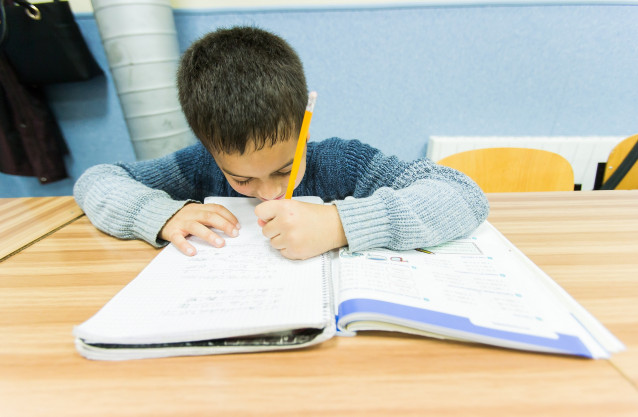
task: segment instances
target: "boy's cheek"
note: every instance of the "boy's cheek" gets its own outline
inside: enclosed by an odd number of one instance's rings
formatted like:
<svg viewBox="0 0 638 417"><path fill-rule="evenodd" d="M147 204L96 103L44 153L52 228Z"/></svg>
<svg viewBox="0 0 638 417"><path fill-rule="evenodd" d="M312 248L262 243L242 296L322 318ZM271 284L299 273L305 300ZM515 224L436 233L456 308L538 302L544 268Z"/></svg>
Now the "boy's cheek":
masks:
<svg viewBox="0 0 638 417"><path fill-rule="evenodd" d="M241 194L250 197L255 197L257 196L255 192L250 188L252 187L238 187L234 190Z"/></svg>
<svg viewBox="0 0 638 417"><path fill-rule="evenodd" d="M305 174L305 163L302 163L300 166L295 183L295 189L301 182Z"/></svg>

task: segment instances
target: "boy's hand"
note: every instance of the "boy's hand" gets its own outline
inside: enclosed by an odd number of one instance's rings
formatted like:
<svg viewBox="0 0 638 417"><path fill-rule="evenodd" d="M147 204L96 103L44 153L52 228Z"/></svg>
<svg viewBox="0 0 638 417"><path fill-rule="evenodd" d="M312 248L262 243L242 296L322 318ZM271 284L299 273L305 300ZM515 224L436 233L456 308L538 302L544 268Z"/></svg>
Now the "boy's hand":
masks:
<svg viewBox="0 0 638 417"><path fill-rule="evenodd" d="M262 228L262 233L270 240L273 247L281 252L283 256L292 259L306 259L320 254L332 249L345 246L347 241L336 206L332 205L323 205L307 203L291 200L274 200L259 204L255 209L259 224Z"/></svg>
<svg viewBox="0 0 638 417"><path fill-rule="evenodd" d="M225 243L223 239L216 233L208 228L211 227L221 230L226 234L233 237L237 236L240 226L236 217L227 209L221 205L213 204L199 204L191 203L183 207L169 219L160 232L159 238L172 242L182 253L190 256L195 255L196 249L185 238L190 235L196 236L208 242L215 247L223 247Z"/></svg>

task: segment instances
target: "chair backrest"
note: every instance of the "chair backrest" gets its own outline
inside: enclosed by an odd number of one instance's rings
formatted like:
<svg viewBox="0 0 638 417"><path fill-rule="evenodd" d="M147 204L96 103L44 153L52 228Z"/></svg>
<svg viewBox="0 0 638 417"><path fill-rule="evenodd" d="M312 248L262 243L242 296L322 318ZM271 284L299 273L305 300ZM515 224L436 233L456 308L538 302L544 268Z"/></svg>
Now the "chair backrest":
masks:
<svg viewBox="0 0 638 417"><path fill-rule="evenodd" d="M560 155L545 150L522 148L484 148L457 153L441 159L438 163L458 170L464 173L474 180L485 192L513 192L536 191L574 191L574 176L571 164Z"/></svg>
<svg viewBox="0 0 638 417"><path fill-rule="evenodd" d="M612 174L616 171L619 166L631 150L638 140L638 134L625 139L613 148L608 158L603 178L603 183L607 181ZM636 162L614 189L621 189L625 190L632 189L638 189L638 164Z"/></svg>

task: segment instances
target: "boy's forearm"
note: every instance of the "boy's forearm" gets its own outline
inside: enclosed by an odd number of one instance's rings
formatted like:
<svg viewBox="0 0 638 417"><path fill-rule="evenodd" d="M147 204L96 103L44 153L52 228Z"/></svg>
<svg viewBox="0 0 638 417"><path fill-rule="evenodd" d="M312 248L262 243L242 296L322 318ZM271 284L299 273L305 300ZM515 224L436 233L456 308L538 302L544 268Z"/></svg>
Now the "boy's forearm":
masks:
<svg viewBox="0 0 638 417"><path fill-rule="evenodd" d="M351 251L378 247L384 247L396 250L404 250L439 244L454 239L467 236L486 219L489 209L488 201L481 189L465 175L448 167L441 166L426 158L405 162L393 156L385 156L379 151L357 141L344 142L333 139L325 145L328 150L323 152L331 158L317 159L317 166L333 166L334 170L346 171L337 182L343 186L338 192L342 195L352 195L356 198L336 199L336 203ZM354 186L341 178L354 179ZM342 156L336 161L332 157L335 153ZM338 148L339 152L334 152L330 147Z"/></svg>
<svg viewBox="0 0 638 417"><path fill-rule="evenodd" d="M165 192L148 188L129 177L125 170L115 165L98 165L87 170L77 181L74 188L74 197L87 216L97 228L109 234L122 239L141 239L157 247L163 246L167 243L157 238L162 227L170 217L189 201L174 201Z"/></svg>
<svg viewBox="0 0 638 417"><path fill-rule="evenodd" d="M332 230L328 233L333 239L331 246L333 249L342 247L348 245L347 239L341 219L337 207L334 205L327 205L330 211L331 222L330 222Z"/></svg>
<svg viewBox="0 0 638 417"><path fill-rule="evenodd" d="M397 250L403 250L436 245L454 239L466 236L486 219L489 209L486 198L480 189L471 183L464 184L450 183L434 180L421 180L401 190L395 190L385 187L378 190L370 197L335 201L347 237L349 248L353 250L362 250L377 247L385 247Z"/></svg>

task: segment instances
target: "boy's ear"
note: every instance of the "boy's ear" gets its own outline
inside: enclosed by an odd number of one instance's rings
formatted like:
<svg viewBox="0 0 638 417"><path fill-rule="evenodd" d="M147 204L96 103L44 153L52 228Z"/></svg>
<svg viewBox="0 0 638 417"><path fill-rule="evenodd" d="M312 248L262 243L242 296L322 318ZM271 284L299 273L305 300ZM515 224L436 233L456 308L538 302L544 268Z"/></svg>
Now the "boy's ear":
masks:
<svg viewBox="0 0 638 417"><path fill-rule="evenodd" d="M308 133L306 139L306 145L309 140L310 138L310 133Z"/></svg>

